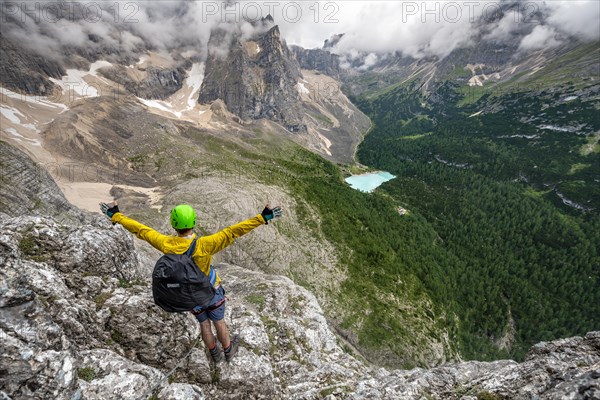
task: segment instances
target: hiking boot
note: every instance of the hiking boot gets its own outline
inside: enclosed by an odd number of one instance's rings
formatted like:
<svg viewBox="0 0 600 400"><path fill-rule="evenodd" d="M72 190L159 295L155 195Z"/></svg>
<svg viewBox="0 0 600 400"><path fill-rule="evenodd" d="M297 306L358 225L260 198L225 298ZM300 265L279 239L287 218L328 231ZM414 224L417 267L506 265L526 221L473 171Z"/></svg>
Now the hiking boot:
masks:
<svg viewBox="0 0 600 400"><path fill-rule="evenodd" d="M220 345L219 346L218 342L213 350L209 350L209 352L214 363L216 364L223 360L223 354L221 350Z"/></svg>
<svg viewBox="0 0 600 400"><path fill-rule="evenodd" d="M234 335L236 336L233 336L230 342L230 346L224 352L226 361L229 362L231 361L237 352L239 345L239 335Z"/></svg>

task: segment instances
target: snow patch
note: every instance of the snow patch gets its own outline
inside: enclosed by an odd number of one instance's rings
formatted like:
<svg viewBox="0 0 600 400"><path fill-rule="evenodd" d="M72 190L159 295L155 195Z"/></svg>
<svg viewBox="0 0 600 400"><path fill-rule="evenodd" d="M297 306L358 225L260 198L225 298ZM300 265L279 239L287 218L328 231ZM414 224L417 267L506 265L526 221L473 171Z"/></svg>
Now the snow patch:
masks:
<svg viewBox="0 0 600 400"><path fill-rule="evenodd" d="M72 69L67 69L65 75L59 80L53 78L49 78L52 82L58 85L64 90L68 91L72 90L80 96L85 97L98 97L98 91L94 85L87 83L84 78L86 76L98 77L97 73L98 69L105 67L112 66L111 62L103 61L96 61L90 65L90 69L87 71Z"/></svg>
<svg viewBox="0 0 600 400"><path fill-rule="evenodd" d="M329 150L332 144L330 140L322 134L318 133L319 138L320 138L324 145L323 151L324 150L330 157L332 154Z"/></svg>
<svg viewBox="0 0 600 400"><path fill-rule="evenodd" d="M466 65L465 68L471 71L472 75L475 75L476 73L476 69L483 69L485 66L485 64L480 64L482 63L476 64L470 64L470 63Z"/></svg>
<svg viewBox="0 0 600 400"><path fill-rule="evenodd" d="M555 191L555 192L565 205L583 211L590 211L594 209L592 208L587 207L568 199L561 193L557 191Z"/></svg>
<svg viewBox="0 0 600 400"><path fill-rule="evenodd" d="M0 107L0 111L2 115L14 124L19 125L29 130L31 130L37 133L40 132L34 124L30 124L22 123L20 118L16 115L19 115L24 118L26 117L20 112L17 109L3 105Z"/></svg>
<svg viewBox="0 0 600 400"><path fill-rule="evenodd" d="M32 145L37 146L41 146L41 142L39 140L35 139L31 139L24 136L20 134L13 128L4 128L4 131L8 133L12 136L15 138L13 139L23 142L27 142Z"/></svg>
<svg viewBox="0 0 600 400"><path fill-rule="evenodd" d="M470 167L468 163L456 163L445 160L438 155L434 155L434 158L439 162L446 165L463 169L467 168L471 168Z"/></svg>
<svg viewBox="0 0 600 400"><path fill-rule="evenodd" d="M170 103L156 100L148 100L141 98L137 97L138 100L148 107L158 109L172 114L179 118L181 118L182 114L181 112L175 111L174 112L173 107Z"/></svg>
<svg viewBox="0 0 600 400"><path fill-rule="evenodd" d="M191 91L187 100L188 110L193 109L197 103L198 96L198 92L200 91L204 77L205 68L204 64L198 63L194 63L191 68L185 81L186 86L191 89Z"/></svg>
<svg viewBox="0 0 600 400"><path fill-rule="evenodd" d="M140 65L144 63L144 62L148 60L149 56L147 55L142 55L139 60L136 64L136 65Z"/></svg>
<svg viewBox="0 0 600 400"><path fill-rule="evenodd" d="M97 70L104 67L111 67L112 65L110 62L101 60L102 61L97 61L91 64L90 69L88 73L93 76L97 76Z"/></svg>
<svg viewBox="0 0 600 400"><path fill-rule="evenodd" d="M547 124L548 125L543 125L539 126L540 129L557 131L560 132L576 132L577 130L577 128L571 127L561 127L553 125Z"/></svg>
<svg viewBox="0 0 600 400"><path fill-rule="evenodd" d="M480 80L478 76L474 76L468 81L468 85L471 86L483 86L483 82Z"/></svg>
<svg viewBox="0 0 600 400"><path fill-rule="evenodd" d="M16 115L18 114L22 116L24 115L19 112L19 111L13 108L5 106L0 106L0 110L2 114L3 115L10 121L15 124L21 124L20 120Z"/></svg>

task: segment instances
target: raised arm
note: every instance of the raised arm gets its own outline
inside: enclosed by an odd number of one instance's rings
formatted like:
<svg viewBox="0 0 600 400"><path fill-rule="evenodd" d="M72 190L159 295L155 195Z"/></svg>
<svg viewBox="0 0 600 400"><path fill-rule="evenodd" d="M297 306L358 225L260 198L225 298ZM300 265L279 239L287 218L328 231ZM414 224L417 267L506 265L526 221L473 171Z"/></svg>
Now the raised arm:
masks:
<svg viewBox="0 0 600 400"><path fill-rule="evenodd" d="M213 255L217 253L233 243L235 239L249 232L262 224L268 224L268 222L274 218L280 218L283 214L283 210L279 206L272 208L267 204L261 213L252 218L226 228L219 232L208 236L202 237L199 242L204 253Z"/></svg>
<svg viewBox="0 0 600 400"><path fill-rule="evenodd" d="M164 244L169 236L163 235L156 231L138 222L131 218L127 217L118 211L111 218L111 222L121 224L125 229L134 234L140 239L144 240L160 251L164 253Z"/></svg>
<svg viewBox="0 0 600 400"><path fill-rule="evenodd" d="M212 235L202 237L199 241L200 244L204 253L213 255L217 253L232 244L235 239L266 223L264 218L260 213L257 216L226 228Z"/></svg>
<svg viewBox="0 0 600 400"><path fill-rule="evenodd" d="M102 213L109 217L114 224L119 223L130 232L134 234L139 238L146 241L161 252L164 252L164 244L169 236L163 235L152 229L132 219L127 217L121 213L115 201L113 204L100 203L100 209Z"/></svg>

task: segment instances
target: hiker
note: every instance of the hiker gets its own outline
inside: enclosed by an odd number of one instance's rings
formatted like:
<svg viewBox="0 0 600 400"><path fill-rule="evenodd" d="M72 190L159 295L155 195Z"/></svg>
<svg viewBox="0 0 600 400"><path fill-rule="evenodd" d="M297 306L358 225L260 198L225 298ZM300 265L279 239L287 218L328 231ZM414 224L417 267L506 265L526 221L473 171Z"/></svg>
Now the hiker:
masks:
<svg viewBox="0 0 600 400"><path fill-rule="evenodd" d="M208 305L203 308L198 306L194 307L191 311L200 323L203 342L209 351L215 363L222 361L222 354L212 330L211 323L215 326L217 337L224 351L226 361L231 361L237 351L239 343L239 336L235 335L231 339L224 319L225 307L225 292L218 274L211 264L212 256L232 244L235 239L243 235L275 218L280 217L284 211L279 207L270 208L267 204L261 213L252 218L226 228L212 235L199 237L193 232L196 222L196 212L190 205L181 204L172 209L169 221L178 234L170 236L164 235L122 214L115 201L111 206L105 203L100 203L101 211L110 218L113 224L119 223L127 230L165 254L184 254L189 248L194 247L192 257L194 263L209 279L215 290L214 296Z"/></svg>

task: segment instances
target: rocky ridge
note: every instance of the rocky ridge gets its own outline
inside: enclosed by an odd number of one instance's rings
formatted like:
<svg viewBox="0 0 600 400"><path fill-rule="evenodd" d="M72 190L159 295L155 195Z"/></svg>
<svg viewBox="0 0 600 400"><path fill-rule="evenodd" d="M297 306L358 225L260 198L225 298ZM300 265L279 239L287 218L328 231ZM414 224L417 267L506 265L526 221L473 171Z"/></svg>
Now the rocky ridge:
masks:
<svg viewBox="0 0 600 400"><path fill-rule="evenodd" d="M238 356L231 364L211 364L197 340L200 327L191 315L165 313L153 304L147 279L149 265L141 265L129 233L98 216L88 224L75 227L60 225L50 218L24 216L0 220L0 249L2 253L0 319L3 370L0 376L0 389L4 398L59 399L140 399L153 394L155 399L251 398L332 399L338 398L413 399L429 398L440 399L508 398L513 399L591 399L600 396L600 332L536 345L522 364L511 361L457 363L427 370L422 369L389 371L368 366L342 347L330 329L314 296L288 279L224 264L217 266L230 297L226 319L232 330L241 335L242 343ZM165 375L186 356L183 363L168 380Z"/></svg>

